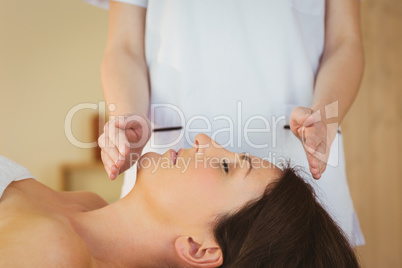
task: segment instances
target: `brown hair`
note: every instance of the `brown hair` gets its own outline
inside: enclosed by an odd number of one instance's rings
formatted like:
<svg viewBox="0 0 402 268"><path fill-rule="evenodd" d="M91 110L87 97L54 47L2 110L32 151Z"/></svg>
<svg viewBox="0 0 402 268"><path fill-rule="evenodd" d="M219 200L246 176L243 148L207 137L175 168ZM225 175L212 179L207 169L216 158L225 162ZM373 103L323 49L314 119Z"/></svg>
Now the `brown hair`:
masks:
<svg viewBox="0 0 402 268"><path fill-rule="evenodd" d="M288 166L284 170L282 178L268 186L262 198L250 202L234 214L221 216L214 227L214 236L222 250L224 261L221 267L239 268L250 267L254 268L263 267L341 267L353 268L359 267L357 259L351 246L341 230L321 205L317 202L313 188L303 180L296 170Z"/></svg>

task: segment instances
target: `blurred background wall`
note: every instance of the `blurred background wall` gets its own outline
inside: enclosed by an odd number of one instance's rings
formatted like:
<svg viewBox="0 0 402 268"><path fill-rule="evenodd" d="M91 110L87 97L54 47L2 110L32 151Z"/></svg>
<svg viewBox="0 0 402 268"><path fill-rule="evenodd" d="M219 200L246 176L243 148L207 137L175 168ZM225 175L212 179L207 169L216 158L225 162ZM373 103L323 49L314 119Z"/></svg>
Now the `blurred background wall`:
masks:
<svg viewBox="0 0 402 268"><path fill-rule="evenodd" d="M363 82L358 96L342 125L345 140L345 152L348 180L354 202L366 240L366 245L357 249L364 262L364 267L402 267L402 99L402 0L364 0L361 5L362 16L361 20L363 33L366 64Z"/></svg>
<svg viewBox="0 0 402 268"><path fill-rule="evenodd" d="M66 137L64 127L66 115L76 105L82 103L98 104L103 98L100 81L100 64L105 46L107 29L107 12L84 3L79 0L57 1L52 0L20 1L0 1L0 153L24 165L42 182L55 189L62 188L60 168L63 163L91 163L94 153L88 149L81 149L71 144ZM402 267L402 75L402 0L363 0L362 5L362 22L366 60L365 74L360 93L342 125L344 135L348 177L352 194L367 244L357 249L362 259L364 267ZM103 191L113 184L115 195L106 199L111 200L116 197L122 178L116 182L109 182L102 168L84 168L73 177L80 187L87 187L88 177L92 177L92 184L103 183ZM72 130L76 139L85 142L92 142L90 120L96 111L84 108L72 118Z"/></svg>

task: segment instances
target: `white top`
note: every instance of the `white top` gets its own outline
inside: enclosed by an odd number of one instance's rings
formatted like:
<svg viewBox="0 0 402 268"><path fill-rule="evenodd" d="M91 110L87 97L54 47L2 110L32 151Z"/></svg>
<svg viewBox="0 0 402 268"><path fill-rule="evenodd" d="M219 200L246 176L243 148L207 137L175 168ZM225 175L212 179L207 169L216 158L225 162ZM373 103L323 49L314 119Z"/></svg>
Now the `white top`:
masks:
<svg viewBox="0 0 402 268"><path fill-rule="evenodd" d="M235 118L239 99L242 101L243 122L256 113L264 116L281 115L289 115L294 106L311 106L313 94L313 86L324 44L324 20L325 0L289 0L277 1L255 0L217 0L118 0L122 2L129 3L147 8L146 25L146 58L150 73L152 95L151 104L169 103L179 108L187 120L200 113L212 120L215 115L225 115ZM165 108L152 114L156 127L166 127L183 125L177 111L172 108ZM96 0L84 0L104 8L108 8L108 1ZM212 131L221 128L227 122L212 122ZM193 122L192 127L205 127L204 122ZM206 96L208 101L202 101Z"/></svg>
<svg viewBox="0 0 402 268"><path fill-rule="evenodd" d="M275 163L285 158L308 169L308 163L301 142L284 126L289 124L289 115L295 106L311 107L313 96L314 83L324 46L324 33L325 0L284 0L278 1L258 0L117 0L147 8L145 39L145 50L151 84L151 106L150 115L155 128L182 126L184 131L155 132L144 150L164 153L169 148L191 148L195 135L200 132L206 133L229 150L236 152L245 152L270 160ZM342 137L338 135L331 149L329 164L320 181L308 180L317 192L321 202L355 244L363 244L364 240L355 214L346 179ZM135 183L136 171L134 167L127 171L123 194L128 193ZM107 9L108 1L92 0L92 4L101 4Z"/></svg>
<svg viewBox="0 0 402 268"><path fill-rule="evenodd" d="M18 181L26 179L34 178L26 168L20 165L5 157L0 155L0 200L5 190L11 182L16 181Z"/></svg>

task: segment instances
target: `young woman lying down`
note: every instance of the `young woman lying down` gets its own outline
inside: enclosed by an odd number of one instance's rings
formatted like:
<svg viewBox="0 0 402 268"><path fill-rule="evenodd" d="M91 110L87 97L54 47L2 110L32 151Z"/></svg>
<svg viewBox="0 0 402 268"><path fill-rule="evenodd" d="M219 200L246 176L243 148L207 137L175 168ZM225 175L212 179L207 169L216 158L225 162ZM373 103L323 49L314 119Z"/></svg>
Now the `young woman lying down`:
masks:
<svg viewBox="0 0 402 268"><path fill-rule="evenodd" d="M316 200L311 187L290 167L281 168L253 156L236 154L224 149L206 135L196 135L193 148L179 151L177 156L168 151L164 154L148 153L142 156L139 161L136 185L127 196L112 204L108 204L96 194L87 192L60 192L52 190L31 177L27 170L5 157L0 158L0 257L0 267L228 267L232 268L283 267L359 267L352 248L336 224ZM168 158L170 165L154 165Z"/></svg>

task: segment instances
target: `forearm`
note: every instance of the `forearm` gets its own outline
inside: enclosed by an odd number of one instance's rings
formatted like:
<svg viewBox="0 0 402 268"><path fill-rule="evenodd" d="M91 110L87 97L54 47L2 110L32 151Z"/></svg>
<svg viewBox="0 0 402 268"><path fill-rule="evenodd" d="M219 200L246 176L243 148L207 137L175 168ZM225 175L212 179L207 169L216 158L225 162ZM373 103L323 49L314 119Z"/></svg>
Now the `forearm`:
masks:
<svg viewBox="0 0 402 268"><path fill-rule="evenodd" d="M106 52L102 62L101 71L101 77L104 96L107 105L114 104L115 106L115 110L109 110L109 115L118 115L130 113L135 113L147 117L150 99L150 94L147 64L144 57L136 56L122 49L114 49Z"/></svg>
<svg viewBox="0 0 402 268"><path fill-rule="evenodd" d="M347 40L330 51L324 52L320 67L317 76L314 91L312 110L325 109L325 107L331 107L331 109L337 109L330 112L337 114L337 122L340 124L353 102L359 89L363 73L364 65L364 56L361 42L359 38L354 39L356 40ZM338 105L329 106L329 104L336 102L338 100Z"/></svg>

